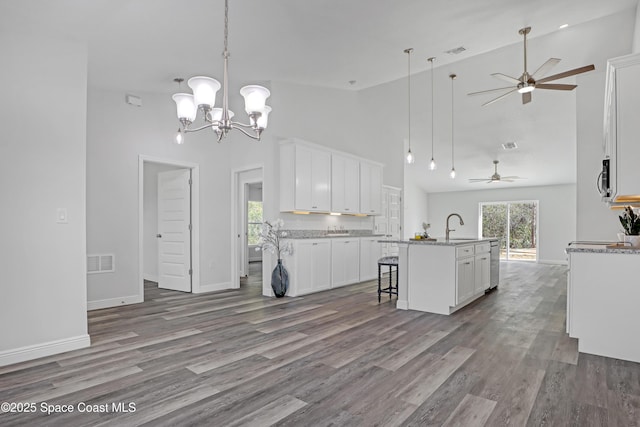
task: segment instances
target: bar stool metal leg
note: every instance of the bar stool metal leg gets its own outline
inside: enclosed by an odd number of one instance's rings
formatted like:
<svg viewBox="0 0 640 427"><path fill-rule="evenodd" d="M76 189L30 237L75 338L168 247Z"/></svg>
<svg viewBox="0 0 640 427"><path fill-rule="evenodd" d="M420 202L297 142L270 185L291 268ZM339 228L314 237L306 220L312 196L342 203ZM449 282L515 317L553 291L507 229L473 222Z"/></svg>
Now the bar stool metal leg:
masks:
<svg viewBox="0 0 640 427"><path fill-rule="evenodd" d="M378 300L379 304L381 301L381 292L382 294L381 287L381 266L382 265L378 264Z"/></svg>

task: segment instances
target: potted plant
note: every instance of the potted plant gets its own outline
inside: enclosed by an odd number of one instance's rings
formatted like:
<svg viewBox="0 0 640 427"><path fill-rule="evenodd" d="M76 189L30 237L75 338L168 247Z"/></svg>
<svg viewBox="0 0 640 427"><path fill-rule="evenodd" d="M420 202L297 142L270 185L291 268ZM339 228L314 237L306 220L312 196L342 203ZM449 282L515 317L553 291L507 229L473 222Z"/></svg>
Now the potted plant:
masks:
<svg viewBox="0 0 640 427"><path fill-rule="evenodd" d="M619 219L624 231L625 235L625 241L630 242L632 246L640 246L640 216L634 212L631 206L626 206L622 215L619 216Z"/></svg>
<svg viewBox="0 0 640 427"><path fill-rule="evenodd" d="M260 234L259 247L255 250L268 250L272 253L277 253L277 264L272 273L271 284L274 294L278 298L285 296L289 286L289 280L288 273L282 262L282 255L292 252L292 243L284 241L287 235L286 231L282 229L284 222L281 218L272 222L268 221L263 222Z"/></svg>

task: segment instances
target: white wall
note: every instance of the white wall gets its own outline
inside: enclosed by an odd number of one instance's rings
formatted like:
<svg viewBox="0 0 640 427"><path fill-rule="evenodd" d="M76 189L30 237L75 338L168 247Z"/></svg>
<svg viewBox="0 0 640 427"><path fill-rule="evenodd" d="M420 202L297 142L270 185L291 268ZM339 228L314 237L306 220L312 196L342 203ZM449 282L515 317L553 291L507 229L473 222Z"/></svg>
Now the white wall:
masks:
<svg viewBox="0 0 640 427"><path fill-rule="evenodd" d="M414 237L416 232L423 232L422 223L428 222L428 209L429 203L428 194L413 180L407 176L410 172L410 165L405 168L405 178L404 183L405 187L403 193L403 231L402 236L406 239ZM428 230L430 235L436 232L434 227Z"/></svg>
<svg viewBox="0 0 640 427"><path fill-rule="evenodd" d="M486 190L440 193L432 193L428 195L428 216L433 236L444 236L447 216L451 213L457 213L461 215L466 225L461 226L456 221L451 237L477 237L479 233L479 202L497 202L527 200L537 200L539 208L539 236L538 258L539 262L566 262L566 256L564 251L568 243L575 240L576 208L576 185L557 185L555 186L526 187Z"/></svg>
<svg viewBox="0 0 640 427"><path fill-rule="evenodd" d="M636 53L640 52L640 6L637 6L636 11L635 27L632 45L632 53Z"/></svg>
<svg viewBox="0 0 640 427"><path fill-rule="evenodd" d="M177 167L166 165L146 162L144 166L143 177L143 257L144 279L156 282L158 281L158 240L156 236L158 229L158 173L178 169Z"/></svg>
<svg viewBox="0 0 640 427"><path fill-rule="evenodd" d="M612 211L601 201L601 197L596 188L596 178L601 170L604 153L602 146L603 142L603 128L605 75L606 67L603 60L631 53L631 42L633 30L633 25L619 26L614 34L615 40L596 47L603 59L602 64L594 71L577 77L576 110L577 140L577 219L576 240L594 240L613 241L617 240L616 234L620 228L617 216L618 212ZM638 32L636 21L636 37Z"/></svg>
<svg viewBox="0 0 640 427"><path fill-rule="evenodd" d="M0 81L4 82L0 116L2 131L0 147L0 193L4 202L0 213L3 229L0 247L2 294L0 298L0 366L82 347L88 346L86 305L85 188L87 50L85 45L50 34L45 37L0 32L0 51L2 55ZM56 224L58 208L67 208L68 224Z"/></svg>

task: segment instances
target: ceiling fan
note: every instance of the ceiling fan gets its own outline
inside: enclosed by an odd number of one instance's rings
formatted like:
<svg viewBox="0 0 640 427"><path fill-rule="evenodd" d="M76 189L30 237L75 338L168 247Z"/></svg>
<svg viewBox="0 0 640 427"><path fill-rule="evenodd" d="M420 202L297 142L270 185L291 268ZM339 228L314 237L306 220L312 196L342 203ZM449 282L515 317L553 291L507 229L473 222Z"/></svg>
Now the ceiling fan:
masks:
<svg viewBox="0 0 640 427"><path fill-rule="evenodd" d="M531 102L531 92L536 89L557 90L563 90L567 91L575 89L578 86L567 84L546 84L548 82L590 71L595 69L593 64L560 73L543 78L552 68L561 61L557 58L551 58L539 67L533 74L529 74L527 70L527 35L531 31L531 27L526 27L519 30L519 34L523 36L524 40L524 71L520 78L516 78L500 73L495 73L491 75L504 81L511 83L512 86L481 91L469 93L468 95L476 95L501 91L508 90L507 92L481 105L484 106L488 105L500 100L517 91L522 95L522 103L525 104Z"/></svg>
<svg viewBox="0 0 640 427"><path fill-rule="evenodd" d="M507 176L503 177L498 173L497 168L499 161L497 160L493 160L494 168L494 173L491 177L487 178L469 179L469 183L475 183L484 182L488 183L503 182L512 182L521 179L526 179L516 176Z"/></svg>

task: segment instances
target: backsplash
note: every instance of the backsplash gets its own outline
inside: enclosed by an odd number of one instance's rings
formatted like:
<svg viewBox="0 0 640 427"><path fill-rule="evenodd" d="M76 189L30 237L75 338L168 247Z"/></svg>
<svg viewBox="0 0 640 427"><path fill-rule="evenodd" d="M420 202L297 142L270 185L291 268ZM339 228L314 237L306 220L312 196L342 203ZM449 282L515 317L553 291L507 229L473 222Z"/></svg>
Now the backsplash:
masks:
<svg viewBox="0 0 640 427"><path fill-rule="evenodd" d="M351 230L373 230L374 224L373 217L369 216L365 217L358 217L345 215L335 216L323 214L316 214L302 215L282 212L278 215L284 222L284 229L291 230L317 230L325 232L328 230L340 229Z"/></svg>

